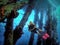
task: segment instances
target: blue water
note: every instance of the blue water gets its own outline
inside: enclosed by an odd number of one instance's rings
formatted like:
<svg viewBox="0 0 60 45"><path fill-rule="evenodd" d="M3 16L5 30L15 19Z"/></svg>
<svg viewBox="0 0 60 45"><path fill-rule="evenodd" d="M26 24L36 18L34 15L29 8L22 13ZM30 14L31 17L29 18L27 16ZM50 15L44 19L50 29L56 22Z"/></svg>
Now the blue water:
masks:
<svg viewBox="0 0 60 45"><path fill-rule="evenodd" d="M28 31L28 26L30 21L32 21L33 23L35 12L34 14L34 10L33 9L25 25L23 29L24 34L22 36L17 42L16 45L28 45L28 44L30 37L31 32ZM23 11L21 10L19 11L17 12L22 13L20 11ZM37 41L34 41L34 45L36 42ZM36 38L33 39L38 40ZM20 16L19 19L21 16L20 14ZM17 18L18 18L18 17L17 16ZM20 21L21 21L21 20L20 19ZM18 21L17 20L17 22L18 22ZM16 23L16 22L15 21L15 23ZM36 35L35 34L35 36L36 36Z"/></svg>
<svg viewBox="0 0 60 45"><path fill-rule="evenodd" d="M29 18L26 23L23 29L24 34L22 36L16 43L16 45L28 45L28 43L30 38L31 32L28 31L28 26L30 21L32 21L33 23L34 19L35 11L33 9L29 17ZM14 19L13 25L13 29L15 29L16 26L20 24L19 23L23 17L23 16L25 12L22 8L21 10L16 11L20 14L19 15L18 17ZM5 25L4 23L0 23L0 45L3 45L4 41L4 35L5 27L4 29ZM60 24L60 22L58 21L57 29L59 41L60 41L60 36L59 38L60 34L59 36L60 32L59 30ZM37 40L37 36L39 35L35 34L34 36L34 40L33 45L36 45ZM44 19L43 23L45 24L45 22L46 18L45 20L46 14L44 12L45 15L43 21Z"/></svg>

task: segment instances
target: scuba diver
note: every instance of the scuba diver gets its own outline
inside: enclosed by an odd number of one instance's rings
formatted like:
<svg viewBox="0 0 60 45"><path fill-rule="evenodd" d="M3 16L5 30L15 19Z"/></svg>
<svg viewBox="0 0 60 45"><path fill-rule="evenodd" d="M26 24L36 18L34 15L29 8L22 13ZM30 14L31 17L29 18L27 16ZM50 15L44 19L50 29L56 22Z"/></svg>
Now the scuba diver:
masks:
<svg viewBox="0 0 60 45"><path fill-rule="evenodd" d="M30 20L30 24L28 25L29 31L40 34L42 31L42 30L36 27L35 24L33 24Z"/></svg>
<svg viewBox="0 0 60 45"><path fill-rule="evenodd" d="M37 33L39 35L45 40L48 38L49 38L49 37L48 33L47 33L36 27L37 26L30 21L30 24L28 26L29 29L27 29L31 32Z"/></svg>

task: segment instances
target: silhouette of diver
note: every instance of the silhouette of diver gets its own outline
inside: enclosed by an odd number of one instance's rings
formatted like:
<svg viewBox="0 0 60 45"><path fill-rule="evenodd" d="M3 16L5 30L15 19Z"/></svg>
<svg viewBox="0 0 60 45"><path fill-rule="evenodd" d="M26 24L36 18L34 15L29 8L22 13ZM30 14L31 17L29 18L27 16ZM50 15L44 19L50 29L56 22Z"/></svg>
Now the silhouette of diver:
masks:
<svg viewBox="0 0 60 45"><path fill-rule="evenodd" d="M28 26L30 32L32 32L36 33L42 37L44 39L50 38L49 37L49 35L45 32L35 26L35 24L33 24L30 20L30 24Z"/></svg>
<svg viewBox="0 0 60 45"><path fill-rule="evenodd" d="M37 28L35 25L36 24L33 24L30 20L30 24L28 25L29 31L36 33L38 33L42 32L42 30Z"/></svg>

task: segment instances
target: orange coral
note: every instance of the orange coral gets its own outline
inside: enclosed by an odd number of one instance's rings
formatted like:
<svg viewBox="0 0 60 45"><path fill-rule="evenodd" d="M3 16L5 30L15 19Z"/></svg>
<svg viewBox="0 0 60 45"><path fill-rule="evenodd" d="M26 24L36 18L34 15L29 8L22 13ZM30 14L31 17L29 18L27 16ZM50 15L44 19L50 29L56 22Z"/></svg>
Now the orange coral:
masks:
<svg viewBox="0 0 60 45"><path fill-rule="evenodd" d="M4 12L5 10L3 5L0 10L1 17L4 17Z"/></svg>
<svg viewBox="0 0 60 45"><path fill-rule="evenodd" d="M2 16L4 16L4 10L5 10L3 6L1 9Z"/></svg>

